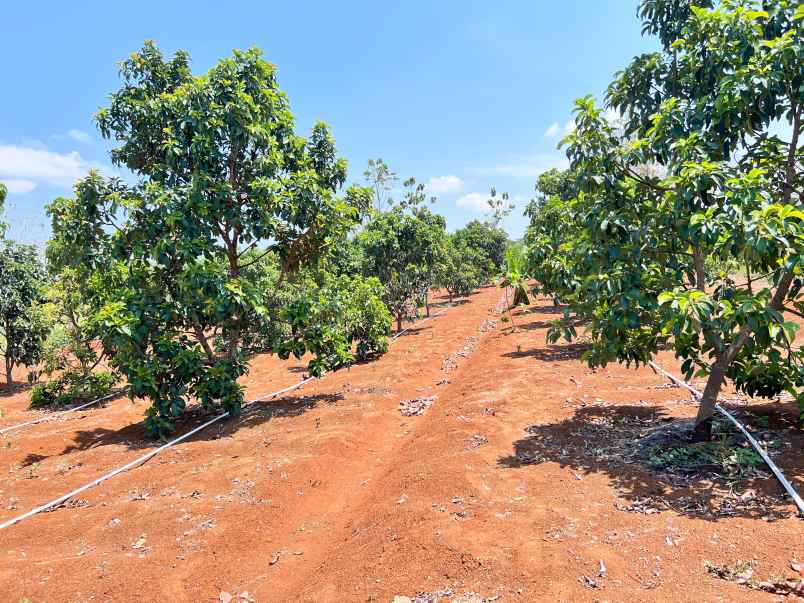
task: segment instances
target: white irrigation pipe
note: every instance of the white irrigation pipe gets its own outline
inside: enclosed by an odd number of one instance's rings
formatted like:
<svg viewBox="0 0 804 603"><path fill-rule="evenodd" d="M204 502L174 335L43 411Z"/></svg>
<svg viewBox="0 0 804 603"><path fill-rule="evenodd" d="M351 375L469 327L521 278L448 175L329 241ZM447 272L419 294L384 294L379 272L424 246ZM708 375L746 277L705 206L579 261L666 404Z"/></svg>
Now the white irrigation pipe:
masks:
<svg viewBox="0 0 804 603"><path fill-rule="evenodd" d="M126 390L122 390L116 391L91 401L69 409L33 420L5 427L0 430L0 434L12 431L23 427L50 421L58 419L60 417L70 413L75 412L105 400L121 394Z"/></svg>
<svg viewBox="0 0 804 603"><path fill-rule="evenodd" d="M400 331L392 337L390 341L394 341L406 332L413 328L415 326L419 326L425 322L442 314L446 312L446 309L444 309L439 312L432 315L420 321L418 321L410 325L406 328Z"/></svg>
<svg viewBox="0 0 804 603"><path fill-rule="evenodd" d="M774 474L798 508L801 516L804 517L804 501L765 450L738 420L730 413L717 403L714 408L721 413L735 425L759 454ZM662 374L673 382L691 392L695 398L700 400L702 394L683 380L673 375L651 360L648 364L655 370Z"/></svg>
<svg viewBox="0 0 804 603"><path fill-rule="evenodd" d="M153 457L230 415L228 412L224 412L180 436L116 469L101 476L89 483L51 501L35 508L21 515L0 524L0 530L10 527L36 514L58 506L75 496L117 475L144 463ZM309 377L303 381L273 393L259 397L248 402L244 407L265 399L272 399L283 393L297 389L314 379L314 377Z"/></svg>
<svg viewBox="0 0 804 603"><path fill-rule="evenodd" d="M216 416L186 433L143 455L118 468L113 470L70 492L35 508L25 513L0 524L1 531L39 513L59 506L71 498L118 475L144 463L168 448L172 447L199 432L229 416L227 411ZM264 395L247 402L244 407L249 406L259 401L276 398L277 396L299 388L316 378L309 377L296 384L289 386L271 394ZM446 309L414 324L419 325L446 312ZM405 332L415 326L412 325L396 334L390 341L394 341Z"/></svg>

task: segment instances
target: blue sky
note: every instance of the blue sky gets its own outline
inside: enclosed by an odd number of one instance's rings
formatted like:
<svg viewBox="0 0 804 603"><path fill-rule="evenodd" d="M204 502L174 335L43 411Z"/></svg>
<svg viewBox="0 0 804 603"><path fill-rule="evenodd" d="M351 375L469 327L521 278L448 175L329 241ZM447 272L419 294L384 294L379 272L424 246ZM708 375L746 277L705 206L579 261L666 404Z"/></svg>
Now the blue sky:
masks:
<svg viewBox="0 0 804 603"><path fill-rule="evenodd" d="M108 145L97 134L91 116L119 86L117 62L140 48L144 39L154 39L166 54L180 47L191 54L194 72L202 72L233 49L257 45L278 68L281 87L288 93L300 133L320 119L331 125L341 154L348 159L350 181L361 182L367 158L381 156L402 179L414 175L440 197L435 209L446 216L451 230L481 215L490 185L511 194L518 206L505 225L513 237L521 236L526 224L521 214L539 172L563 163L563 153L555 148L570 118L573 100L590 92L600 97L615 71L624 67L632 56L653 49L655 42L641 37L635 0L586 0L498 2L451 1L405 2L257 2L184 1L75 2L7 2L0 25L0 72L4 81L0 98L0 177L10 188L5 219L12 224L9 236L25 242L44 242L50 232L43 206L55 197L70 193L72 183L90 167L108 167Z"/></svg>

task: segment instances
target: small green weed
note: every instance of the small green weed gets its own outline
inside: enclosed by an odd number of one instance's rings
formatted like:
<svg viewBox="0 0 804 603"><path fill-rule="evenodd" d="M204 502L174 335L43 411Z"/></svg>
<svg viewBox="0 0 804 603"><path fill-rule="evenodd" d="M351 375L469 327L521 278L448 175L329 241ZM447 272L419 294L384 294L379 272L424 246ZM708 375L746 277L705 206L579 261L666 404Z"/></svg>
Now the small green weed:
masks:
<svg viewBox="0 0 804 603"><path fill-rule="evenodd" d="M688 473L695 473L705 470L713 470L731 477L741 477L764 464L761 457L753 448L742 442L736 442L732 434L722 433L719 441L700 443L690 443L669 447L655 446L649 450L648 463L655 470Z"/></svg>

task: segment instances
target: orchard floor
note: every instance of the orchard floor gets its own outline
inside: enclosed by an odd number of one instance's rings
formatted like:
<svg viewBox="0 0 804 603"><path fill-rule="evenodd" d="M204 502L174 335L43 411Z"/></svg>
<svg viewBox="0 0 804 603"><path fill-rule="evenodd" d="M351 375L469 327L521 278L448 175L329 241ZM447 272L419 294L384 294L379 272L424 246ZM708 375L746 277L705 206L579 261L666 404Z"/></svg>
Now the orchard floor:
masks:
<svg viewBox="0 0 804 603"><path fill-rule="evenodd" d="M738 506L730 517L697 514L690 500L704 500L716 489L709 481L676 487L646 468L593 452L611 441L606 430L664 417L690 417L696 410L682 390L670 387L649 369L631 370L619 365L592 372L578 360L578 346L545 344L546 327L556 316L553 305L541 299L517 315L515 333L495 313L501 290L488 287L397 339L385 357L335 373L233 420L214 426L135 469L86 492L55 511L43 513L0 532L0 601L222 601L389 601L428 592L432 601L501 601L772 601L780 598L714 577L704 565L753 561L758 579L788 573L791 559L804 560L804 521L792 515L792 505L779 500L781 489L772 478L734 485L736 494L754 493L774 507ZM0 436L0 522L73 489L153 448L139 424L146 404L120 398L98 408ZM257 359L244 383L251 398L299 381L301 367L269 357ZM790 432L790 445L776 459L800 491L804 491L804 439ZM31 418L25 391L0 391L0 427ZM400 401L437 396L421 416L402 416ZM777 422L795 411L789 404L754 406ZM678 371L669 352L660 358L666 368ZM191 417L179 429L186 430L201 417ZM655 509L658 496L672 504Z"/></svg>

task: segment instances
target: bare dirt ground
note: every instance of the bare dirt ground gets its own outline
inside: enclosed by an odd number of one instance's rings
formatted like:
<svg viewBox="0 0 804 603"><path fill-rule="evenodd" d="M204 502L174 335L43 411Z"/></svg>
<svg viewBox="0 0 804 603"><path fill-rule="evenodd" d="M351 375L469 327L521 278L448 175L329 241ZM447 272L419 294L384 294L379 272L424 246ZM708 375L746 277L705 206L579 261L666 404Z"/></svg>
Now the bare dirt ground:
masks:
<svg viewBox="0 0 804 603"><path fill-rule="evenodd" d="M399 338L385 357L339 372L210 429L59 508L0 532L0 599L42 601L391 601L398 596L420 601L774 601L779 597L712 576L704 562L725 565L751 560L757 579L790 573L790 560L804 560L804 527L773 478L754 475L730 484L704 479L682 481L654 472L634 455L633 438L675 417L691 417L695 409L687 395L647 369L631 370L618 365L593 372L578 360L580 345L546 345L544 333L556 310L542 299L518 314L516 333L495 314L501 290L488 288ZM120 399L100 408L0 436L0 523L86 482L152 448L139 423L146 403ZM733 408L768 417L767 425L783 432L786 443L775 458L800 491L804 490L804 437L785 428L796 412L792 405L732 403ZM269 357L256 359L245 382L250 398L299 382L302 367ZM38 416L25 410L29 393L0 391L0 427ZM677 363L666 353L661 364L677 372ZM402 415L399 403L422 414ZM190 417L180 430L186 430L201 417Z"/></svg>

